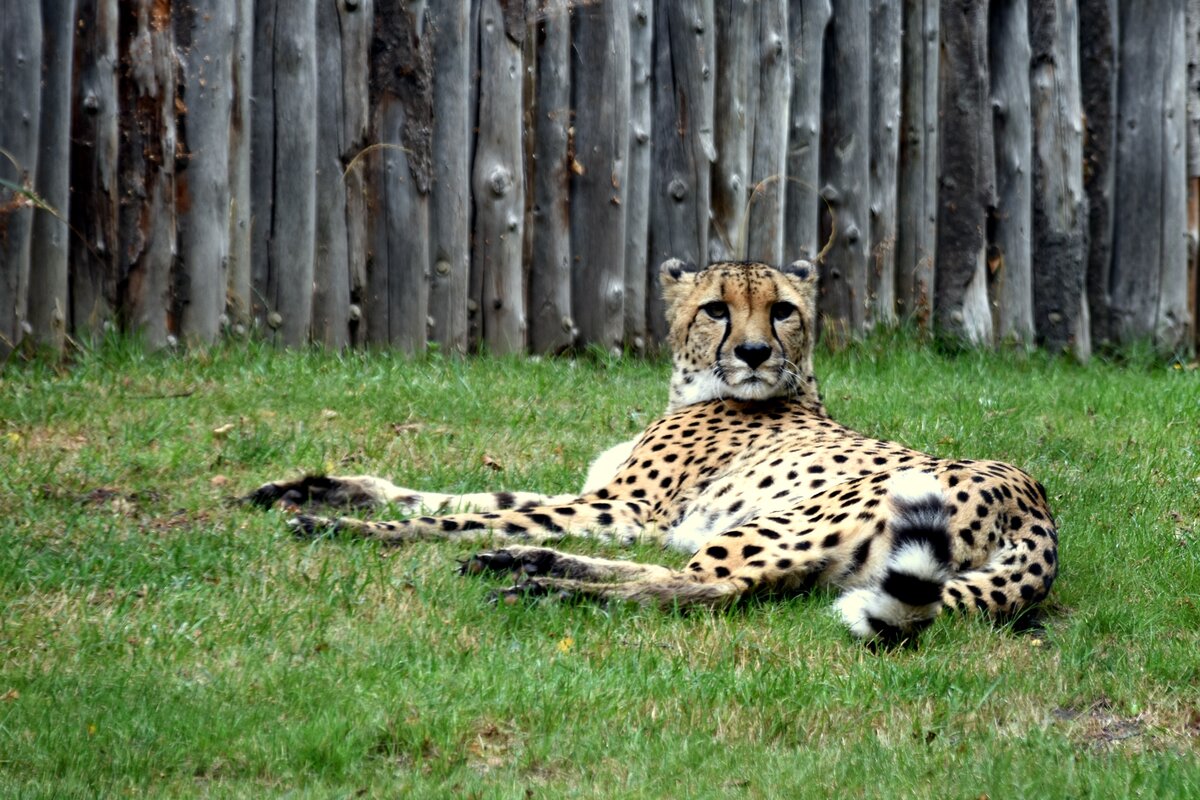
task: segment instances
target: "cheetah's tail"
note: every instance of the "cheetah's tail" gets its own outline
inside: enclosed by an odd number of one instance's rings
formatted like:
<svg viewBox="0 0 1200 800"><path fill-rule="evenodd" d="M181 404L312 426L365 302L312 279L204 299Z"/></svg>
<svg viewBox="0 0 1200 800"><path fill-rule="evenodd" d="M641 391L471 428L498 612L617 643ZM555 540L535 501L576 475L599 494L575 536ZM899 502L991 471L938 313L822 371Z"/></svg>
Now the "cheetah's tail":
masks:
<svg viewBox="0 0 1200 800"><path fill-rule="evenodd" d="M891 548L882 576L876 584L847 592L838 599L835 608L854 634L865 639L901 640L928 624L941 610L943 585L951 577L949 543L949 518L938 479L931 474L909 470L896 475L888 484L893 515L891 519Z"/></svg>

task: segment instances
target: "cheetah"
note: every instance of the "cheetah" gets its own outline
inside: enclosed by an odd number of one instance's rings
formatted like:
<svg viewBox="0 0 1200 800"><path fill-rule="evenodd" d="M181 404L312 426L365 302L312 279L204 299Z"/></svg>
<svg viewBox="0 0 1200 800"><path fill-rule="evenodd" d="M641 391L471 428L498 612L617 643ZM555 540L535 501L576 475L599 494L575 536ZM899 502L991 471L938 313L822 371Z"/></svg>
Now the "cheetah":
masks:
<svg viewBox="0 0 1200 800"><path fill-rule="evenodd" d="M298 533L339 532L391 544L431 538L490 542L490 547L462 561L461 573L518 573L523 580L499 594L506 599L543 594L626 600L663 607L726 606L746 596L787 596L821 586L841 591L833 608L856 637L903 642L948 607L1008 618L1045 598L1057 573L1057 531L1043 486L1015 466L993 461L946 460L856 433L829 418L811 365L817 312L817 275L813 264L801 260L781 269L755 262L720 262L701 269L671 259L660 270L673 362L667 412L633 441L615 447L599 458L579 496L508 492L450 495L410 491L373 476L315 477L268 483L247 497L254 503L373 505L390 502L424 514L390 522L300 515L290 521ZM545 546L572 536L598 537L623 543L651 540L692 555L683 570L650 563L580 556Z"/></svg>

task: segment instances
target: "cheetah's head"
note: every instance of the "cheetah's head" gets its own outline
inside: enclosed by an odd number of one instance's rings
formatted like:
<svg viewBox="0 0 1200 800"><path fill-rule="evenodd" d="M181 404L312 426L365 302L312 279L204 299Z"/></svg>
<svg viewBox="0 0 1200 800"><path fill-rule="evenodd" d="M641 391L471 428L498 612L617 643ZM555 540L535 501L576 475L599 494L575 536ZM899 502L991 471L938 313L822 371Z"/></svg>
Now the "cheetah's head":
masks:
<svg viewBox="0 0 1200 800"><path fill-rule="evenodd" d="M660 277L670 329L669 340L674 362L670 404L674 408L714 399L756 400L810 394L817 408L820 404L811 365L816 315L816 268L808 261L798 261L782 269L754 262L718 262L700 271L675 259L663 263Z"/></svg>

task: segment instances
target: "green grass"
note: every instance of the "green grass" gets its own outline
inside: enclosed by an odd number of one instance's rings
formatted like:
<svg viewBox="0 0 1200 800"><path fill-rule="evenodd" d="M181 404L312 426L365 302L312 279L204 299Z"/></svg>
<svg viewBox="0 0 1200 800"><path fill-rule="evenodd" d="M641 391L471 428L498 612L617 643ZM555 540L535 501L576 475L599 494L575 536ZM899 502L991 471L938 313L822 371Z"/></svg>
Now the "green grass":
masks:
<svg viewBox="0 0 1200 800"><path fill-rule="evenodd" d="M46 360L8 366L0 386L0 797L194 796L599 798L718 797L1196 797L1200 786L1200 372L1151 362L1083 367L1038 355L938 354L892 335L817 360L828 406L840 422L941 455L1004 459L1028 469L1047 485L1061 526L1063 567L1039 630L1024 633L946 614L910 649L874 654L852 641L828 612L829 595L745 605L725 613L666 614L632 607L544 603L495 607L486 598L501 581L457 578L452 569L470 545L426 544L390 551L361 543L293 541L279 512L258 512L225 502L267 480L309 470L381 473L417 489L463 491L499 488L569 491L579 485L590 455L638 431L664 407L666 368L638 361L407 360L390 354L275 353L255 346L182 356L146 356L129 343L109 342L64 368ZM680 564L683 558L643 546L632 556ZM578 543L580 552L619 554L604 545Z"/></svg>

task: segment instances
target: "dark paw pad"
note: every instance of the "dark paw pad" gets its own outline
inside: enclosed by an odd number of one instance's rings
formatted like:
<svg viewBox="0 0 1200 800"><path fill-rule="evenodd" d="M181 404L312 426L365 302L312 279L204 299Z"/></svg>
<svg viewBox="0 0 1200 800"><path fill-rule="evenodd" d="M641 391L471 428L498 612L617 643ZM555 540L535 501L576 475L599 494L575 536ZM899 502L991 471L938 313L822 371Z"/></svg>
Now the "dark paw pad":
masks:
<svg viewBox="0 0 1200 800"><path fill-rule="evenodd" d="M302 539L312 539L335 533L337 529L337 521L315 516L300 514L290 519L287 524L295 537Z"/></svg>
<svg viewBox="0 0 1200 800"><path fill-rule="evenodd" d="M557 557L551 550L535 550L515 554L507 550L502 550L480 552L460 561L458 571L460 575L478 575L486 573L514 573L527 576L555 574L554 567Z"/></svg>
<svg viewBox="0 0 1200 800"><path fill-rule="evenodd" d="M365 507L373 505L375 500L362 492L354 490L342 481L320 475L310 475L296 481L266 484L241 499L245 502L263 508L269 508L277 503L289 508L297 508L306 506L351 507Z"/></svg>

